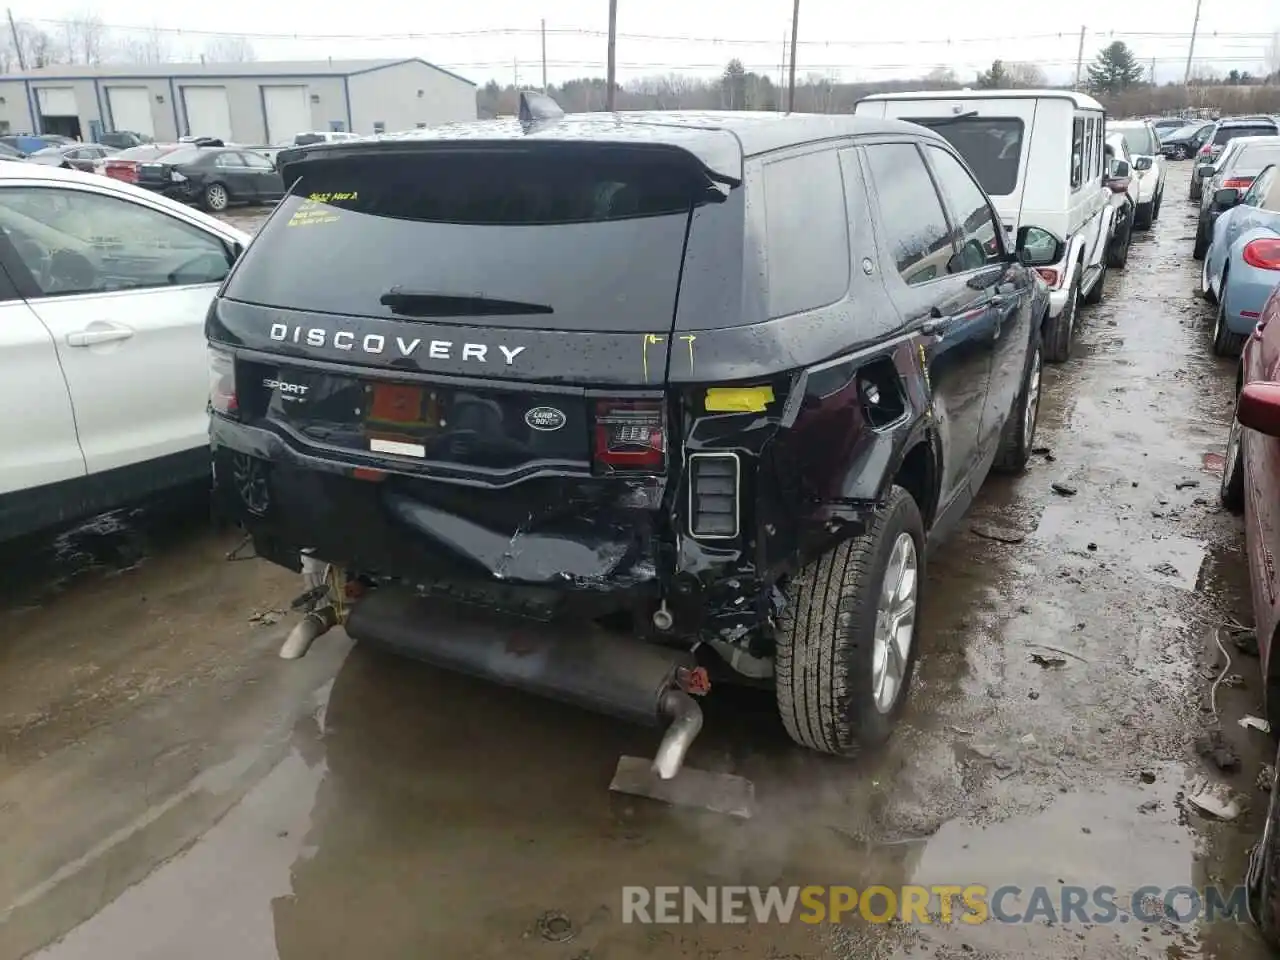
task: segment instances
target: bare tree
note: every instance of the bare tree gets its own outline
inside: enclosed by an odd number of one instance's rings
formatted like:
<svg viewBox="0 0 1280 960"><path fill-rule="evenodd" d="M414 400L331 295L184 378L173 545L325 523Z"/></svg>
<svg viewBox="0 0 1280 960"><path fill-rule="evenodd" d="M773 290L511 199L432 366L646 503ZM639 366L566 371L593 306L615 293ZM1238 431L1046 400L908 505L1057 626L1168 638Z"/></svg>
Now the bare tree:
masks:
<svg viewBox="0 0 1280 960"><path fill-rule="evenodd" d="M924 77L925 85L929 88L940 88L955 87L959 85L954 69L944 65L939 65L933 69Z"/></svg>
<svg viewBox="0 0 1280 960"><path fill-rule="evenodd" d="M95 65L102 62L108 34L107 29L98 15L90 12L84 12L64 21L62 28L63 58L67 63Z"/></svg>
<svg viewBox="0 0 1280 960"><path fill-rule="evenodd" d="M256 60L256 53L252 44L246 37L228 35L215 38L206 43L203 50L203 56L208 62L217 63L235 63L252 62Z"/></svg>
<svg viewBox="0 0 1280 960"><path fill-rule="evenodd" d="M117 45L118 58L126 62L145 65L156 65L171 59L172 48L168 35L158 28L153 27L133 32L130 36L122 38Z"/></svg>
<svg viewBox="0 0 1280 960"><path fill-rule="evenodd" d="M1040 88L1048 86L1047 78L1043 70L1036 64L1027 62L1009 62L1004 64L1005 73L1010 86L1020 88Z"/></svg>

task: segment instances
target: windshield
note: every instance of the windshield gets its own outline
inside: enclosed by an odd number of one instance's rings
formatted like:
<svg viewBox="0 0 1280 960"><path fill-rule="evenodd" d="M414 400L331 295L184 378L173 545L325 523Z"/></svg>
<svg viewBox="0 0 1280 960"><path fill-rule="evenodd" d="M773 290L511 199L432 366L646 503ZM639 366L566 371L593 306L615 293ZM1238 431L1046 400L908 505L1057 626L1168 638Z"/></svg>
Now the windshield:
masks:
<svg viewBox="0 0 1280 960"><path fill-rule="evenodd" d="M1221 146L1226 144L1237 137L1275 135L1277 131L1276 125L1257 124L1244 126L1219 127L1214 136L1213 144Z"/></svg>
<svg viewBox="0 0 1280 960"><path fill-rule="evenodd" d="M708 200L724 198L692 161L639 155L622 150L550 150L543 153L508 149L489 151L417 151L408 154L370 153L299 162L287 174L300 179L255 239L226 292L229 298L261 305L356 316L487 317L501 325L583 330L645 330L672 322L690 212Z"/></svg>
<svg viewBox="0 0 1280 960"><path fill-rule="evenodd" d="M30 154L31 159L42 158L62 157L64 150L60 147L56 146L52 146L37 150Z"/></svg>
<svg viewBox="0 0 1280 960"><path fill-rule="evenodd" d="M947 139L965 159L985 191L992 196L1006 196L1013 193L1017 185L1024 127L1022 121L1016 118L963 117L959 118L912 118L913 122L928 126Z"/></svg>
<svg viewBox="0 0 1280 960"><path fill-rule="evenodd" d="M1107 129L1109 133L1119 134L1123 139L1131 155L1151 155L1156 152L1155 145L1152 141L1151 133L1145 125L1126 126L1116 125L1109 125Z"/></svg>

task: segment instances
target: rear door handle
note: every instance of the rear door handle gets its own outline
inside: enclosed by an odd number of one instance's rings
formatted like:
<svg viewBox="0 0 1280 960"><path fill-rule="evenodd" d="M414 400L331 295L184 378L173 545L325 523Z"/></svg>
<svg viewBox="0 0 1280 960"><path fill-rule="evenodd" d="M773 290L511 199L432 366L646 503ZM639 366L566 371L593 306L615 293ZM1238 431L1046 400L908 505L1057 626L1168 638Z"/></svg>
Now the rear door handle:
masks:
<svg viewBox="0 0 1280 960"><path fill-rule="evenodd" d="M69 333L65 336L67 344L72 347L88 347L98 344L129 339L134 335L134 331L128 328L112 325L86 329Z"/></svg>

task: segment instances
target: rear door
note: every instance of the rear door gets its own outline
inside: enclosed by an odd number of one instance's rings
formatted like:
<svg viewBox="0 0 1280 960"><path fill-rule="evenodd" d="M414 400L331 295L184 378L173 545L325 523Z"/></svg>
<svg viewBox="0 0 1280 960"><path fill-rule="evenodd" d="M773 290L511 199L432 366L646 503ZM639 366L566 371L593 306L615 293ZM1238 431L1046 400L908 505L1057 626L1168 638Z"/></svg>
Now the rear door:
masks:
<svg viewBox="0 0 1280 960"><path fill-rule="evenodd" d="M980 461L980 429L991 373L998 326L991 301L992 291L982 283L975 284L954 241L956 231L948 221L939 193L917 145L909 142L870 144L864 150L877 210L876 220L887 287L909 328L921 334L932 397L932 407L943 449L940 503L945 506L972 490L971 482Z"/></svg>
<svg viewBox="0 0 1280 960"><path fill-rule="evenodd" d="M22 264L18 252L28 240L8 229L0 209L0 366L0 407L5 413L0 419L0 532L20 523L20 516L9 512L22 509L5 495L85 476L86 467L77 436L73 408L52 335L19 294L10 273Z"/></svg>
<svg viewBox="0 0 1280 960"><path fill-rule="evenodd" d="M262 156L251 151L240 151L239 156L253 177L254 199L267 201L280 199L284 195L283 179L272 163Z"/></svg>
<svg viewBox="0 0 1280 960"><path fill-rule="evenodd" d="M86 186L0 185L0 222L18 250L15 281L30 309L52 336L74 407L79 438L88 470L92 474L207 446L207 369L202 324L214 291L228 271L231 258L227 244L215 234L153 207Z"/></svg>
<svg viewBox="0 0 1280 960"><path fill-rule="evenodd" d="M210 182L215 179L224 183L233 200L252 200L257 197L258 185L258 178L249 166L240 152L232 150L223 150L216 153L212 160L213 171L209 175ZM208 167L209 161L207 157L204 164Z"/></svg>

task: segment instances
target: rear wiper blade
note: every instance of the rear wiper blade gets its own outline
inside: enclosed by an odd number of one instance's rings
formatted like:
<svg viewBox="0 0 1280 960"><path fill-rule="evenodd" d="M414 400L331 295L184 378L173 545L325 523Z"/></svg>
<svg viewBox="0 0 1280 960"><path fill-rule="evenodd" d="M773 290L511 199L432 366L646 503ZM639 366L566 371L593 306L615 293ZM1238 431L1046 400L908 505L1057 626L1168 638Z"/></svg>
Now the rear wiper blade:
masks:
<svg viewBox="0 0 1280 960"><path fill-rule="evenodd" d="M979 116L977 109L969 110L949 117L937 118L930 118L914 121L931 128L935 126L941 126L949 123L966 120L973 119ZM910 120L910 118L901 118L906 119Z"/></svg>
<svg viewBox="0 0 1280 960"><path fill-rule="evenodd" d="M530 315L553 314L553 308L548 305L471 295L446 294L432 291L417 291L394 287L380 297L380 303L399 315L423 317Z"/></svg>

